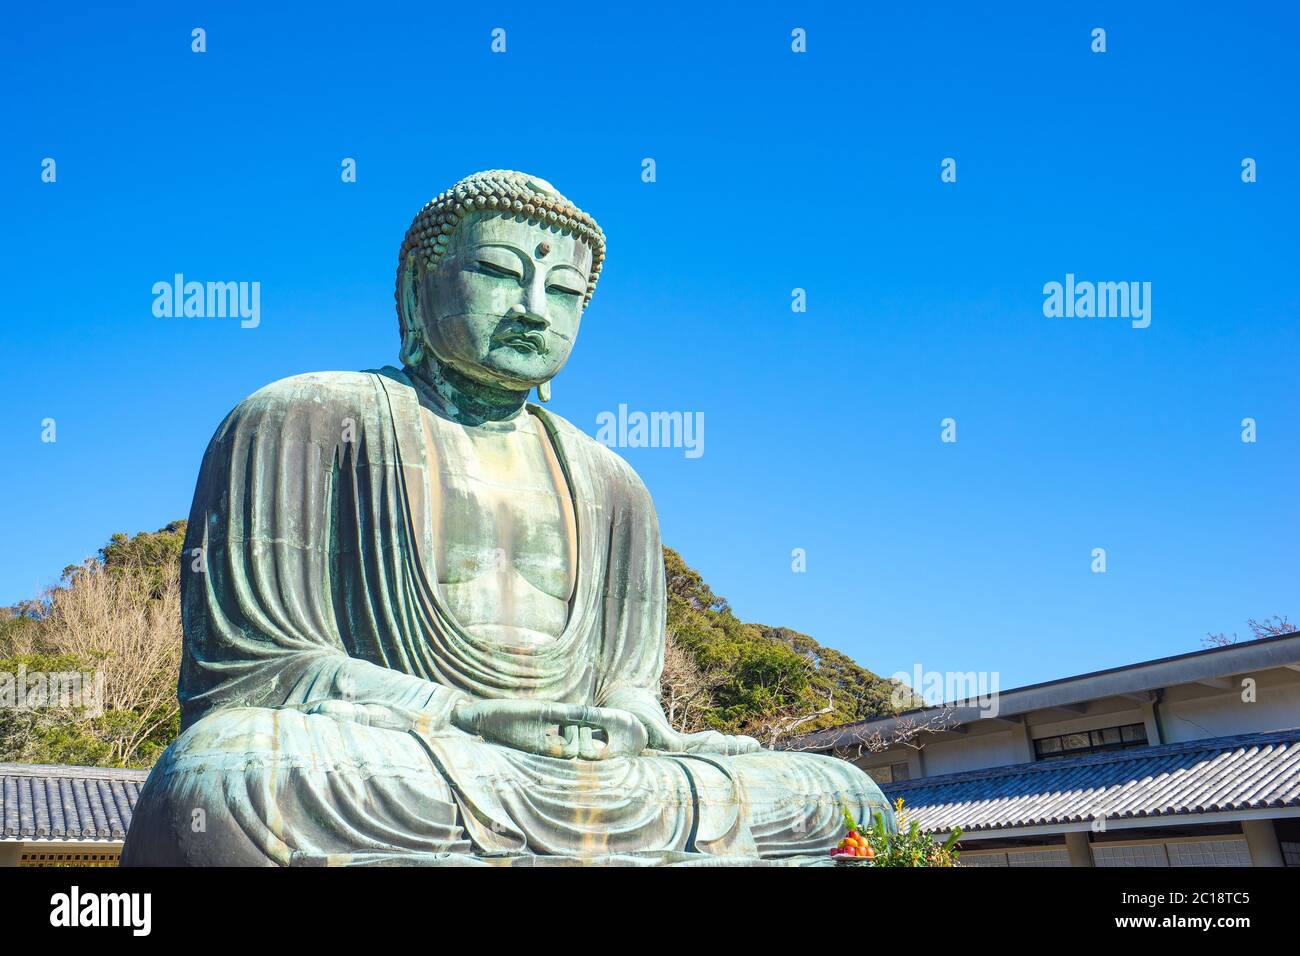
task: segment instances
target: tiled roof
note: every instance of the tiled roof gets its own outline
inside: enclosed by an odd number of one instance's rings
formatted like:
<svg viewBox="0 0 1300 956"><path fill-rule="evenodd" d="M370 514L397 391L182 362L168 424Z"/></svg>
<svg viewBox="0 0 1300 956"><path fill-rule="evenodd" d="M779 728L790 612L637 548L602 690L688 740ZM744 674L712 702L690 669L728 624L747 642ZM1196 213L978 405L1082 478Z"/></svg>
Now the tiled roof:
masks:
<svg viewBox="0 0 1300 956"><path fill-rule="evenodd" d="M132 811L149 771L121 769L0 763L0 840L123 840L131 820Z"/></svg>
<svg viewBox="0 0 1300 956"><path fill-rule="evenodd" d="M1225 737L931 777L882 785L889 798L904 797L906 815L931 832L947 832L959 825L965 833L1018 827L1086 823L1103 816L1109 821L1144 817L1165 818L1189 814L1300 806L1300 729Z"/></svg>

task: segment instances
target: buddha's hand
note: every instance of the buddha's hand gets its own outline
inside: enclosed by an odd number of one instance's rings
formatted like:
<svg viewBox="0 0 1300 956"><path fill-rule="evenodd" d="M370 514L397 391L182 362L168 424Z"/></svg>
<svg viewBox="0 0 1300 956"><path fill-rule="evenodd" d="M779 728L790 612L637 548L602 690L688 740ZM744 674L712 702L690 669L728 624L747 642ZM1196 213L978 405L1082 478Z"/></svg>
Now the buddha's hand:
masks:
<svg viewBox="0 0 1300 956"><path fill-rule="evenodd" d="M460 729L499 744L530 753L565 759L601 760L616 757L635 756L646 749L647 732L638 719L624 711L592 706L541 702L529 700L481 700L458 704L451 713L451 722Z"/></svg>
<svg viewBox="0 0 1300 956"><path fill-rule="evenodd" d="M367 726L403 732L419 728L428 723L428 718L420 713L403 708L380 704L358 703L341 700L326 700L309 705L305 710L307 714L327 716L341 722L352 722Z"/></svg>
<svg viewBox="0 0 1300 956"><path fill-rule="evenodd" d="M671 753L693 753L732 756L756 752L763 749L759 741L752 737L741 735L728 735L713 731L706 731L688 734L674 731L660 731L652 736L651 745L656 749Z"/></svg>

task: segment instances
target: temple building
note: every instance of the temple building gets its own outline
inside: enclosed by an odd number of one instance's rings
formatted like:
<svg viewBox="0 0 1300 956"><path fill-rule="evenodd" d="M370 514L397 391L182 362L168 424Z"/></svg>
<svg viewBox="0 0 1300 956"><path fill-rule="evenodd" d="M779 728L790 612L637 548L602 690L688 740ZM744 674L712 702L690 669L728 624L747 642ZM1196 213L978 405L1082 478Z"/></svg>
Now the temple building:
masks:
<svg viewBox="0 0 1300 956"><path fill-rule="evenodd" d="M806 735L788 744L794 749L834 752L859 766L880 783L889 799L904 798L904 814L943 838L960 826L961 864L975 866L1300 866L1300 633L1291 633L1076 676L1000 692L997 709L944 704Z"/></svg>
<svg viewBox="0 0 1300 956"><path fill-rule="evenodd" d="M0 763L0 867L27 866L117 866L138 793L147 776L146 770Z"/></svg>

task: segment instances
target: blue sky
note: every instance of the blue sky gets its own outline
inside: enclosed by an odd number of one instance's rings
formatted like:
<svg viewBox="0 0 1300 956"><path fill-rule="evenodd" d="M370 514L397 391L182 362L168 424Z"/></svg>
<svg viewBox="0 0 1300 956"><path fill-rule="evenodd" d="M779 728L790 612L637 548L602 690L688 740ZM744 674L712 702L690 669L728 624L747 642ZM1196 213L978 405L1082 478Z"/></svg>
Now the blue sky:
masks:
<svg viewBox="0 0 1300 956"><path fill-rule="evenodd" d="M602 410L703 411L706 453L690 460L680 449L625 449L657 502L663 535L744 618L801 629L882 674L911 669L999 671L1002 688L1197 649L1206 631L1244 631L1246 617L1300 613L1298 574L1297 212L1297 14L1285 5L1073 4L735 5L474 5L474 10L316 3L289 12L261 4L126 4L107 9L15 7L0 59L6 106L0 177L8 306L3 325L0 603L31 595L117 531L151 530L187 514L202 450L226 411L260 385L304 370L372 368L396 360L392 283L398 243L420 204L470 171L508 166L546 177L603 224L609 258L574 356L554 385L553 409L592 434ZM178 272L194 279L261 282L261 324L153 316L151 285ZM1082 279L1152 283L1152 323L1043 317L1043 284L1071 272ZM207 29L207 53L191 53L191 28ZM1258 183L1241 183L1242 158L1257 159ZM358 182L340 182L342 158L357 159ZM1092 28L1107 29L1107 53L1090 52ZM943 418L957 419L957 443L939 441ZM807 313L790 311L792 288L807 289ZM1258 442L1241 442L1242 418L1257 419ZM807 573L791 573L791 549L807 550ZM957 160L957 183L939 181L944 157ZM790 51L793 28L807 30L807 54ZM40 182L43 158L57 160L57 183ZM507 53L489 51L494 27L506 29ZM1107 549L1107 573L1090 571L1096 547ZM57 420L57 442L40 441L44 418ZM656 160L657 182L641 182L643 158Z"/></svg>

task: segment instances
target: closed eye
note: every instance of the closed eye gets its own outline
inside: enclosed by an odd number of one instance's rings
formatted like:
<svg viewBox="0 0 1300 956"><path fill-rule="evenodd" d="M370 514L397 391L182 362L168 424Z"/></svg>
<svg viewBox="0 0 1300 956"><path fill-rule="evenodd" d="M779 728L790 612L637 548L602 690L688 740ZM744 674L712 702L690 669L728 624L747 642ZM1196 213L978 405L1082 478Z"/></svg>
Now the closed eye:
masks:
<svg viewBox="0 0 1300 956"><path fill-rule="evenodd" d="M578 296L583 294L581 291L561 285L555 284L549 285L547 291L550 292L563 294L571 296Z"/></svg>
<svg viewBox="0 0 1300 956"><path fill-rule="evenodd" d="M491 276L505 278L512 278L518 280L522 279L522 273L489 261L483 260L478 260L477 265L480 272Z"/></svg>

